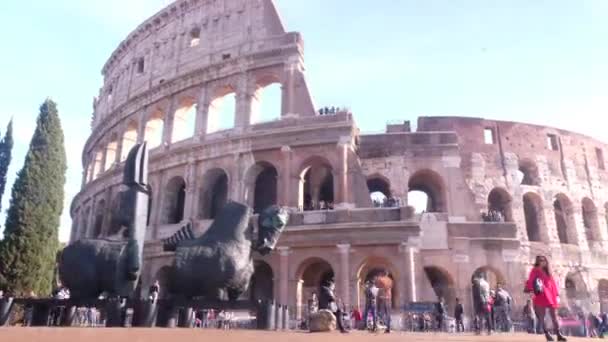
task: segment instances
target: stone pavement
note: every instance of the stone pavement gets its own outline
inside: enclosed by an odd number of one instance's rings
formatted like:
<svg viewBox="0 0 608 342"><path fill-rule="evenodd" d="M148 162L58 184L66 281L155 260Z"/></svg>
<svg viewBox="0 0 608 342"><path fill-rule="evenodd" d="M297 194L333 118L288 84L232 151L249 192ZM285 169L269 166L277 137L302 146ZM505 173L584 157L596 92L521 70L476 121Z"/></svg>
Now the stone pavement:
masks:
<svg viewBox="0 0 608 342"><path fill-rule="evenodd" d="M360 332L343 335L336 333L322 333L312 334L301 332L285 332L233 331L227 332L215 330L183 329L118 329L90 328L86 329L76 328L0 328L0 341L31 342L70 342L75 341L94 342L98 341L119 342L197 342L205 341L220 342L313 342L339 341L360 342L376 341L381 342L422 342L429 341L438 342L442 341L453 342L518 342L545 341L541 335L533 336L522 334L501 334L490 336L458 335L436 334L432 333L424 334L409 334L397 332L389 335L380 334L376 335ZM569 341L585 341L589 339L570 338Z"/></svg>

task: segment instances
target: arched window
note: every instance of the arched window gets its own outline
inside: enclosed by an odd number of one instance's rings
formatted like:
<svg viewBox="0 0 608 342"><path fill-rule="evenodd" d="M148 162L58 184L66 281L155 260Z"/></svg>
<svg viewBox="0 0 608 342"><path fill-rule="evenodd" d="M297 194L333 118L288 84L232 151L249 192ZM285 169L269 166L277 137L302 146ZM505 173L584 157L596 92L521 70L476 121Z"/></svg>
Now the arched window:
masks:
<svg viewBox="0 0 608 342"><path fill-rule="evenodd" d="M222 169L217 168L209 171L203 176L203 183L200 194L201 198L200 199L201 204L200 209L200 216L204 219L214 219L219 213L227 202L228 200L228 177L225 171Z"/></svg>
<svg viewBox="0 0 608 342"><path fill-rule="evenodd" d="M200 45L201 31L201 29L197 27L194 27L190 32L190 47L195 47L199 45Z"/></svg>
<svg viewBox="0 0 608 342"><path fill-rule="evenodd" d="M560 243L567 244L577 244L577 238L574 215L573 205L569 198L564 194L558 194L555 198L553 205L557 232Z"/></svg>
<svg viewBox="0 0 608 342"><path fill-rule="evenodd" d="M447 207L445 189L444 183L440 175L431 170L420 170L412 175L408 184L409 189L408 194L408 203L410 206L419 207L426 205L425 212L443 212L447 211ZM426 198L426 204L421 202L425 200ZM415 202L420 202L422 203L413 203Z"/></svg>
<svg viewBox="0 0 608 342"><path fill-rule="evenodd" d="M535 162L528 159L524 159L519 161L519 175L521 178L521 185L525 185L536 186L540 185L540 178L538 168Z"/></svg>
<svg viewBox="0 0 608 342"><path fill-rule="evenodd" d="M106 148L105 155L105 165L104 169L109 170L113 165L116 161L116 154L118 146L118 141L116 135L112 135L112 140L108 144Z"/></svg>
<svg viewBox="0 0 608 342"><path fill-rule="evenodd" d="M144 136L144 140L147 141L148 146L150 149L158 147L162 144L163 139L164 115L162 111L156 109L150 117L146 123L145 127Z"/></svg>
<svg viewBox="0 0 608 342"><path fill-rule="evenodd" d="M370 195L374 207L392 207L396 205L392 197L391 193L390 184L388 180L381 176L378 175L370 177L367 181L367 185Z"/></svg>
<svg viewBox="0 0 608 342"><path fill-rule="evenodd" d="M135 121L131 121L127 126L127 128L123 135L122 140L121 156L120 160L121 162L126 160L131 149L136 145L137 141L137 124Z"/></svg>
<svg viewBox="0 0 608 342"><path fill-rule="evenodd" d="M94 233L92 232L88 232L89 226L89 220L91 212L91 208L89 207L88 206L84 212L84 214L81 218L81 221L79 229L79 232L76 238L78 240L88 237L87 236L88 233L90 238Z"/></svg>
<svg viewBox="0 0 608 342"><path fill-rule="evenodd" d="M487 214L491 221L497 222L504 222L502 221L510 222L514 221L513 220L511 203L512 205L512 198L506 190L502 188L494 188L490 193L488 197L488 212Z"/></svg>
<svg viewBox="0 0 608 342"><path fill-rule="evenodd" d="M103 152L104 151L100 150L95 153L94 166L92 180L93 180L97 179L100 174L104 171L103 166Z"/></svg>
<svg viewBox="0 0 608 342"><path fill-rule="evenodd" d="M270 300L274 298L274 286L273 281L274 277L272 269L268 264L262 261L254 261L254 273L251 279L250 294L249 298L253 304L261 300Z"/></svg>
<svg viewBox="0 0 608 342"><path fill-rule="evenodd" d="M543 227L544 223L543 207L541 198L537 194L533 193L526 193L523 197L524 214L525 218L526 229L529 241L537 242L541 241L541 227Z"/></svg>
<svg viewBox="0 0 608 342"><path fill-rule="evenodd" d="M258 164L259 172L255 179L254 200L253 209L254 207L254 213L260 213L267 208L277 204L277 193L278 173L275 167L269 164Z"/></svg>
<svg viewBox="0 0 608 342"><path fill-rule="evenodd" d="M165 188L164 213L164 223L169 224L176 224L181 222L184 217L184 210L186 190L186 185L184 179L178 176L179 177L173 177L167 184Z"/></svg>
<svg viewBox="0 0 608 342"><path fill-rule="evenodd" d="M96 204L95 209L95 216L94 227L91 238L98 238L102 236L103 230L105 213L106 209L106 205L105 200L101 200Z"/></svg>
<svg viewBox="0 0 608 342"><path fill-rule="evenodd" d="M282 87L277 77L268 76L258 80L257 89L253 97L250 123L253 124L280 119L282 108L281 109L282 101Z"/></svg>
<svg viewBox="0 0 608 342"><path fill-rule="evenodd" d="M300 173L300 191L299 206L304 210L318 210L333 209L334 197L334 180L331 166L326 160L320 157L310 159L309 161Z"/></svg>
<svg viewBox="0 0 608 342"><path fill-rule="evenodd" d="M216 95L210 103L208 112L207 133L211 133L232 128L234 128L236 112L236 95L235 90L231 87L227 86L219 89L216 93Z"/></svg>
<svg viewBox="0 0 608 342"><path fill-rule="evenodd" d="M584 226L587 240L590 242L593 241L598 241L601 239L599 231L599 227L598 212L596 207L593 201L589 198L584 198L582 201L582 213Z"/></svg>
<svg viewBox="0 0 608 342"><path fill-rule="evenodd" d="M190 138L194 135L195 128L196 108L196 103L194 99L190 98L181 99L179 108L175 111L173 121L172 142L176 142L184 140Z"/></svg>

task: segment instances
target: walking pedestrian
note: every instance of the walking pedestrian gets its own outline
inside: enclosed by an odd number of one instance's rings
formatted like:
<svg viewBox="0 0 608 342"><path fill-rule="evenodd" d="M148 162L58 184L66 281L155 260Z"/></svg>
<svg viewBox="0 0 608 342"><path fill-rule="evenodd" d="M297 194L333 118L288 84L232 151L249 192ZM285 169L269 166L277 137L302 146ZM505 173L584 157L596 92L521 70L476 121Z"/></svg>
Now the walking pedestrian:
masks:
<svg viewBox="0 0 608 342"><path fill-rule="evenodd" d="M440 298L436 304L435 313L437 328L436 328L439 332L443 331L444 327L444 320L446 313L446 308L442 297L438 297Z"/></svg>
<svg viewBox="0 0 608 342"><path fill-rule="evenodd" d="M479 335L483 329L484 320L486 322L488 336L491 334L492 326L491 319L490 286L485 278L485 274L476 274L472 280L472 295L474 307L474 324L476 332Z"/></svg>
<svg viewBox="0 0 608 342"><path fill-rule="evenodd" d="M335 283L332 279L328 279L321 288L319 299L319 309L325 309L331 311L335 316L337 321L337 325L341 333L349 333L345 328L343 320L344 317L337 304L337 299L334 292L335 287Z"/></svg>
<svg viewBox="0 0 608 342"><path fill-rule="evenodd" d="M371 280L366 283L366 287L365 291L366 301L364 313L363 317L365 326L367 327L369 320L370 313L372 318L372 328L371 326L372 331L377 331L377 300L379 289L374 283L376 279Z"/></svg>
<svg viewBox="0 0 608 342"><path fill-rule="evenodd" d="M510 315L512 300L510 293L503 288L502 284L498 283L497 288L494 299L494 308L495 316L497 324L497 330L507 332L511 330L512 323Z"/></svg>
<svg viewBox="0 0 608 342"><path fill-rule="evenodd" d="M536 315L535 313L533 304L531 299L528 299L525 306L524 307L523 312L523 316L525 320L526 324L526 329L528 333L532 334L536 334Z"/></svg>
<svg viewBox="0 0 608 342"><path fill-rule="evenodd" d="M388 271L384 270L378 277L376 281L376 285L379 289L378 294L378 311L382 314L384 323L386 327L385 333L391 333L391 315L392 293L393 282L389 275Z"/></svg>
<svg viewBox="0 0 608 342"><path fill-rule="evenodd" d="M160 290L160 284L158 280L157 280L150 286L149 291L149 293L150 301L151 299L154 303L158 299Z"/></svg>
<svg viewBox="0 0 608 342"><path fill-rule="evenodd" d="M456 332L465 332L463 320L464 312L464 308L461 302L460 302L459 298L456 298L456 303L454 313L455 320L456 322Z"/></svg>
<svg viewBox="0 0 608 342"><path fill-rule="evenodd" d="M540 322L544 322L546 311L549 310L550 315L553 325L554 333L557 337L558 341L567 341L567 339L560 333L559 322L557 315L557 309L559 305L559 291L551 270L548 260L545 256L540 255L536 257L534 266L527 280L525 290L529 293L534 293L533 300L536 314ZM544 333L547 341L553 341L552 336L544 326Z"/></svg>

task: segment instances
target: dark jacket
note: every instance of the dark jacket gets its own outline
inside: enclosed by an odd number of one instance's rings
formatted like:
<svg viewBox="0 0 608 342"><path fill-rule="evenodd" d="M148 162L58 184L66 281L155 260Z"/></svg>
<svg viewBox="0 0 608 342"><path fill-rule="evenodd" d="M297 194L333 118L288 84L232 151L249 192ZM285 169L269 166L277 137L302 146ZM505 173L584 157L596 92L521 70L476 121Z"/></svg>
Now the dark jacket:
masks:
<svg viewBox="0 0 608 342"><path fill-rule="evenodd" d="M456 304L454 315L456 319L461 319L464 313L464 309L462 304L461 303L457 303L459 304Z"/></svg>
<svg viewBox="0 0 608 342"><path fill-rule="evenodd" d="M319 299L319 309L321 310L326 309L332 311L336 311L337 309L337 303L335 295L333 290L331 290L329 286L322 286L320 290Z"/></svg>

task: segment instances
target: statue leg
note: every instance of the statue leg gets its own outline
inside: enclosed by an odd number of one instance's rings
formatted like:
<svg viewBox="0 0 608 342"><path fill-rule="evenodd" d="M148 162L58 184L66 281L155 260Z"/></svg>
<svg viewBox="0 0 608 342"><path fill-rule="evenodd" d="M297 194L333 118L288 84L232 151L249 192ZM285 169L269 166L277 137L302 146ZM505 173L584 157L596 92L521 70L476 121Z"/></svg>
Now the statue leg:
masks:
<svg viewBox="0 0 608 342"><path fill-rule="evenodd" d="M230 302L234 302L238 300L242 293L243 292L238 289L227 289L228 299Z"/></svg>

